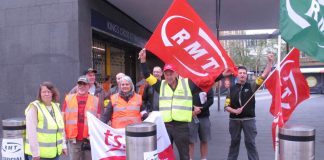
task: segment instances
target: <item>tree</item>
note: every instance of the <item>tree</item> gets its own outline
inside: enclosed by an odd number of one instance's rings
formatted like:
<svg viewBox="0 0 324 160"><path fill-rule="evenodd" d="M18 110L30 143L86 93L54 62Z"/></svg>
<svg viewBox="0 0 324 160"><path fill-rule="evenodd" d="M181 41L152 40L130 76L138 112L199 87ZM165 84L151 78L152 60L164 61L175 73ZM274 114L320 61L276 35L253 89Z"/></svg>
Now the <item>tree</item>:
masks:
<svg viewBox="0 0 324 160"><path fill-rule="evenodd" d="M258 73L262 72L263 69L266 63L266 59L264 58L267 53L267 50L272 50L275 54L277 51L277 39L264 39L256 40L250 39L246 39L244 40L229 40L221 41L222 44L224 48L236 64L237 66L242 65L247 66L248 70L253 71L258 75ZM285 46L284 42L281 46L282 52L284 54Z"/></svg>

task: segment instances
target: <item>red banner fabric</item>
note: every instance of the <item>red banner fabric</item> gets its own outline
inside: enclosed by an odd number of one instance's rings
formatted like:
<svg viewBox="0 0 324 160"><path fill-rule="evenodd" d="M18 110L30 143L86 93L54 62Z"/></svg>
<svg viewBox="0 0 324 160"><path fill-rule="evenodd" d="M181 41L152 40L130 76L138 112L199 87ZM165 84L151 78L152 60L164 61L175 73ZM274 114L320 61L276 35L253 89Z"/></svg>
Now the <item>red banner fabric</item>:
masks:
<svg viewBox="0 0 324 160"><path fill-rule="evenodd" d="M281 100L281 104L284 122L288 121L289 118L296 107L299 104L304 100L309 98L310 94L308 85L303 75L300 70L299 60L299 56L300 54L298 49L294 48L282 62L281 61L280 68ZM271 113L274 113L274 108L271 107L270 110Z"/></svg>
<svg viewBox="0 0 324 160"><path fill-rule="evenodd" d="M270 109L272 114L274 117L274 119L272 125L272 132L273 148L275 145L276 131L276 127L283 127L284 124L282 115L281 100L281 91L279 74L278 70L275 70L273 74L269 77L265 84L269 91L272 96L272 101Z"/></svg>
<svg viewBox="0 0 324 160"><path fill-rule="evenodd" d="M272 75L268 79L266 82L266 86L271 94L272 96L272 103L270 109L271 114L274 116L274 121L272 126L273 128L273 138L275 138L275 134L274 131L277 124L280 128L288 121L290 116L297 106L299 104L310 96L309 88L305 79L303 75L300 70L299 59L300 52L295 48L291 50L291 51L281 63L280 66L280 70L276 69Z"/></svg>
<svg viewBox="0 0 324 160"><path fill-rule="evenodd" d="M225 68L229 68L235 75L235 65L216 38L203 21L190 5L184 0L175 0L167 12L158 25L145 47L147 49L156 55L163 61L168 64L173 64L175 67L177 72L183 77L189 78L198 86L205 91L208 91L213 84L215 79L223 72Z"/></svg>

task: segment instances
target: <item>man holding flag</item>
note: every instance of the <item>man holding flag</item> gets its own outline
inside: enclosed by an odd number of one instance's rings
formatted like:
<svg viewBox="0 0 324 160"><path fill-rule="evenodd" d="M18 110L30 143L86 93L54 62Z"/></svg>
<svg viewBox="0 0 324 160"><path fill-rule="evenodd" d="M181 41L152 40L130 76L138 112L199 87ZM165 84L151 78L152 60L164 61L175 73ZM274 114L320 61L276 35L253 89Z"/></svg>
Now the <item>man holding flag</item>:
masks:
<svg viewBox="0 0 324 160"><path fill-rule="evenodd" d="M222 72L227 68L235 74L235 67L234 63L225 51L207 26L186 0L174 0L172 4L156 28L145 47L166 63L163 69L165 80L158 80L153 76L149 74L146 64L146 53L145 49L139 53L139 57L141 64L142 71L146 80L159 94L159 110L166 125L167 131L172 142L174 140L177 146L181 160L189 160L189 127L188 123L191 122L193 115L200 113L200 108L192 105L192 95L202 90L206 92L211 88L215 81L222 78ZM178 79L178 73L181 73L181 76L185 78ZM225 74L228 74L226 70Z"/></svg>
<svg viewBox="0 0 324 160"><path fill-rule="evenodd" d="M255 99L254 95L257 90L262 84L264 79L267 77L271 70L274 58L273 54L268 54L267 58L268 60L267 64L261 76L256 79L255 83L251 84L247 82L247 69L243 66L238 67L237 83L231 87L228 95L225 102L225 110L230 112L229 130L231 137L231 142L227 160L237 160L239 152L241 137L241 132L243 129L244 135L245 144L247 151L249 160L258 160L259 158L255 143L255 138L257 134L256 126L255 121Z"/></svg>
<svg viewBox="0 0 324 160"><path fill-rule="evenodd" d="M148 68L146 64L146 53L145 48L139 52L139 57L143 74L147 81L159 94L159 110L165 123L171 142L172 143L174 141L177 147L179 154L181 160L189 160L189 127L188 123L192 121L192 116L196 113L200 113L201 107L193 106L192 101L192 95L201 91L201 89L197 86L190 80L187 78L179 78L174 66L170 64L166 64L163 69L165 80L159 80L155 77L149 73ZM230 74L230 73L226 71L216 79L216 81Z"/></svg>

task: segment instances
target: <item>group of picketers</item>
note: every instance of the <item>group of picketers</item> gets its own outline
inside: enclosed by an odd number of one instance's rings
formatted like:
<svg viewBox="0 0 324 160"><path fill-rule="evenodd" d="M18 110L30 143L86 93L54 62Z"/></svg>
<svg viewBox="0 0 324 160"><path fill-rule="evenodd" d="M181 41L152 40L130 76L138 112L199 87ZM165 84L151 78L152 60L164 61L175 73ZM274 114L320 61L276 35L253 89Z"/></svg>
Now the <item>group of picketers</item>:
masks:
<svg viewBox="0 0 324 160"><path fill-rule="evenodd" d="M26 120L26 132L25 153L28 159L32 160L47 159L58 160L62 154L69 155L70 160L91 159L91 152L86 112L90 112L112 127L115 128L125 128L128 124L141 122L153 111L159 111L165 124L171 143L176 145L181 160L186 160L193 159L194 144L198 141L198 135L200 140L201 159L207 159L208 143L211 139L211 126L209 108L213 103L214 97L212 89L207 92L204 92L188 78L180 78L172 64L167 64L162 68L158 66L153 68L153 75L149 73L149 70L146 64L146 51L144 49L139 52L139 58L144 79L137 87L137 91L131 78L123 73L118 73L116 76L117 85L107 92L100 86L95 83L97 71L91 68L87 69L82 76L78 78L76 85L65 97L61 111L59 101L59 92L51 82L44 82L40 84L37 100L30 103L25 110ZM242 129L245 137L245 145L247 149L249 160L259 159L257 150L255 144L255 138L257 133L255 122L255 101L254 97L248 101L267 76L271 69L273 61L273 54L268 54L268 63L260 77L256 79L256 82L251 84L247 82L247 69L242 66L238 67L237 83L231 87L225 102L225 110L230 113L229 131L231 136L231 142L227 160L236 160L238 156ZM227 76L233 76L229 70L225 70L215 81L215 82ZM163 80L160 78L164 76Z"/></svg>

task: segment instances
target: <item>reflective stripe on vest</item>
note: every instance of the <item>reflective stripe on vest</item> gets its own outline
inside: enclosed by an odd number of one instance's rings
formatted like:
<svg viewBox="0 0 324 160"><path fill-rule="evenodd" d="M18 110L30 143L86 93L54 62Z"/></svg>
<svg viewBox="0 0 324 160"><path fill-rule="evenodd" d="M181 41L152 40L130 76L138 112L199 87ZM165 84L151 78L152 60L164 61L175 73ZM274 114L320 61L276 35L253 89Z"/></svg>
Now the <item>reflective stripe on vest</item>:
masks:
<svg viewBox="0 0 324 160"><path fill-rule="evenodd" d="M119 93L117 93L112 96L111 97L111 102L113 109L112 120L112 127L115 128L124 128L129 124L134 123L141 122L140 108L142 104L142 100L141 96L135 93L134 94L129 100L127 103L123 98L119 96Z"/></svg>
<svg viewBox="0 0 324 160"><path fill-rule="evenodd" d="M161 112L164 122L176 121L185 122L191 122L192 118L192 95L187 78L181 78L183 79L178 79L177 86L175 90L173 91L170 87L165 80L162 80L160 89L159 104L159 111Z"/></svg>
<svg viewBox="0 0 324 160"><path fill-rule="evenodd" d="M39 146L42 147L56 147L57 143L58 145L62 145L63 144L63 140L59 140L59 141L51 143L38 142ZM26 143L29 144L29 140L27 139L26 138Z"/></svg>
<svg viewBox="0 0 324 160"><path fill-rule="evenodd" d="M70 94L65 97L66 104L66 109L64 114L65 126L66 124L65 130L67 139L72 139L76 138L78 134L82 134L83 136L83 138L88 138L88 126L86 112L89 112L95 115L97 114L98 110L99 101L98 98L92 95L88 94L87 100L86 102L85 111L84 126L83 133L78 133L77 125L78 121L78 106L77 97L76 99L77 94Z"/></svg>
<svg viewBox="0 0 324 160"><path fill-rule="evenodd" d="M37 132L37 138L39 146L40 156L42 158L53 158L57 156L55 155L61 155L62 151L63 138L63 134L64 125L63 121L64 121L57 103L51 103L52 105L53 110L54 114L54 117L50 114L48 110L44 104L38 101L35 101L30 104L29 105L26 110L25 113L27 113L31 106L35 106L37 109L38 122L36 130ZM25 153L28 155L32 155L28 138L28 131L27 133L25 145Z"/></svg>

